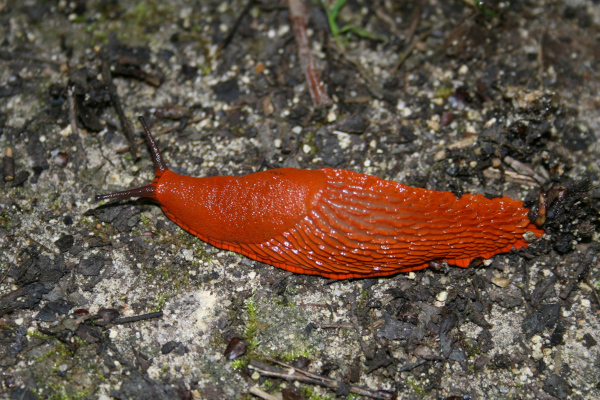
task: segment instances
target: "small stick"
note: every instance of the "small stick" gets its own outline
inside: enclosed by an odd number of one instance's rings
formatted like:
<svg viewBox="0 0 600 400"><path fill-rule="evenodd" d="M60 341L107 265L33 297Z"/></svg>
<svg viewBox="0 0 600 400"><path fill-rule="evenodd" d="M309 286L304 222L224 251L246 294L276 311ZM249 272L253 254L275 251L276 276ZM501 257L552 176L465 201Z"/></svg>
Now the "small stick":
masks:
<svg viewBox="0 0 600 400"><path fill-rule="evenodd" d="M79 134L76 119L77 115L76 110L76 105L74 91L74 86L70 85L68 90L69 110L69 119L72 133L77 135Z"/></svg>
<svg viewBox="0 0 600 400"><path fill-rule="evenodd" d="M509 156L504 156L503 161L505 162L518 173L529 177L533 179L541 186L546 182L546 179L535 172L532 168L525 164Z"/></svg>
<svg viewBox="0 0 600 400"><path fill-rule="evenodd" d="M302 0L289 0L290 20L291 20L295 39L297 44L299 60L305 75L306 81L314 107L326 107L332 105L333 102L326 92L318 70L311 52L307 35L306 28L308 20L308 14Z"/></svg>
<svg viewBox="0 0 600 400"><path fill-rule="evenodd" d="M137 160L140 156L140 152L135 137L134 129L132 124L126 116L116 90L116 88L112 80L112 74L111 74L107 51L105 50L102 59L102 73L104 81L106 85L112 102L119 117L120 122L125 135L129 143L129 149L132 156Z"/></svg>
<svg viewBox="0 0 600 400"><path fill-rule="evenodd" d="M262 390L257 387L253 387L248 391L256 396L266 400L280 400L280 398L276 396L274 396Z"/></svg>
<svg viewBox="0 0 600 400"><path fill-rule="evenodd" d="M483 171L484 177L488 179L502 179L508 182L513 182L526 185L535 186L540 184L536 180L528 176L520 174L510 170L501 170L493 168L488 168Z"/></svg>
<svg viewBox="0 0 600 400"><path fill-rule="evenodd" d="M248 13L251 9L255 2L255 0L248 0L246 4L236 20L233 25L226 37L223 41L219 46L219 50L223 50L229 45L238 29L240 25L242 20Z"/></svg>
<svg viewBox="0 0 600 400"><path fill-rule="evenodd" d="M113 321L97 321L95 324L99 326L102 326L110 324L114 325L135 322L152 319L161 317L164 315L162 311L158 311L160 312L156 312L139 315L128 317L114 319Z"/></svg>
<svg viewBox="0 0 600 400"><path fill-rule="evenodd" d="M60 254L58 251L54 251L38 241L32 238L26 234L22 235L8 235L8 237L15 238L21 238L26 239L30 241L44 249L46 252L57 255Z"/></svg>
<svg viewBox="0 0 600 400"><path fill-rule="evenodd" d="M264 360L280 365L288 369L287 371L283 370L268 369L268 366L259 362L253 360L248 364L248 368L256 371L265 376L275 377L281 379L291 381L296 381L324 386L332 389L336 389L342 386L342 382L332 379L324 377L318 375L302 369L296 368L288 364L266 356ZM396 398L396 394L385 391L374 391L353 385L349 385L350 392L375 399L387 400Z"/></svg>
<svg viewBox="0 0 600 400"><path fill-rule="evenodd" d="M599 306L600 304L600 297L597 290L595 289L593 284L590 281L588 277L586 277L585 280L586 284L592 288L592 291L597 302Z"/></svg>
<svg viewBox="0 0 600 400"><path fill-rule="evenodd" d="M164 315L162 311L157 311L159 312L154 312L130 317L118 318L116 319L111 323L116 324L122 324L141 321L146 320L163 317L162 316Z"/></svg>
<svg viewBox="0 0 600 400"><path fill-rule="evenodd" d="M7 294L0 298L0 317L15 310L31 308L31 307L28 301L17 301L18 297L26 296L31 288L38 284L36 283L31 283L12 292Z"/></svg>
<svg viewBox="0 0 600 400"><path fill-rule="evenodd" d="M410 26L409 29L406 34L406 42L411 42L420 24L422 11L421 9L421 5L419 2L415 2L415 7L414 5L413 13Z"/></svg>
<svg viewBox="0 0 600 400"><path fill-rule="evenodd" d="M156 132L156 133L152 135L156 138L176 130L180 128L179 125L177 126L165 128ZM213 115L212 111L205 116L200 117L187 122L187 126L195 124ZM121 154L126 152L130 149L126 148L120 148L116 150L116 154ZM135 142L139 145L145 142L145 139L140 139Z"/></svg>
<svg viewBox="0 0 600 400"><path fill-rule="evenodd" d="M81 142L81 138L79 135L76 118L77 118L77 110L74 91L74 86L71 85L68 90L69 110L69 117L72 134L75 134L76 138L75 140L77 147L80 152L82 159L87 162L88 159L82 144Z"/></svg>
<svg viewBox="0 0 600 400"><path fill-rule="evenodd" d="M419 42L423 40L429 35L430 31L429 30L427 31L422 33L416 38L415 38L404 52L402 56L392 68L390 72L394 75L408 58Z"/></svg>
<svg viewBox="0 0 600 400"><path fill-rule="evenodd" d="M5 181L12 181L15 176L15 165L13 155L13 150L10 146L4 149L3 168L3 175Z"/></svg>

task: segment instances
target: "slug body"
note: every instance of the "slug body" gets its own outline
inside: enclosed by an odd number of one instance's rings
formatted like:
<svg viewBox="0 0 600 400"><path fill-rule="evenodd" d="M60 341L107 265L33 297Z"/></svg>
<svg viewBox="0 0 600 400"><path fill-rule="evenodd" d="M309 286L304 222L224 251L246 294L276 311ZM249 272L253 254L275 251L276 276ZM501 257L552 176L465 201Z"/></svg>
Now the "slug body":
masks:
<svg viewBox="0 0 600 400"><path fill-rule="evenodd" d="M481 195L464 195L459 198L453 193L414 188L376 177L339 169L323 169L311 171L289 168L276 169L238 177L224 176L196 178L177 174L167 169L148 129L144 124L155 162L156 179L147 187L96 197L102 199L118 197L148 197L158 202L166 215L184 229L214 246L243 254L253 259L296 273L315 274L337 279L383 276L425 268L433 261L465 267L475 258L488 258L515 248L525 248L529 243L522 237L528 230L538 237L544 233L528 220L528 210L521 202L506 197L489 199Z"/></svg>

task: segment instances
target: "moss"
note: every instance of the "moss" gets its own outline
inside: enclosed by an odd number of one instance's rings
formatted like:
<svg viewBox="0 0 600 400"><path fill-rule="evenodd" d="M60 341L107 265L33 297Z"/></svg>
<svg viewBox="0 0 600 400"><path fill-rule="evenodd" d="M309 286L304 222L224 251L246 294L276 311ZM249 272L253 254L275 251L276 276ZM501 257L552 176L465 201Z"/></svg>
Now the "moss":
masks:
<svg viewBox="0 0 600 400"><path fill-rule="evenodd" d="M256 303L253 295L245 300L245 304L246 316L247 319L244 334L246 339L249 344L248 347L248 351L253 351L258 345L257 335L258 327L258 322L257 317L258 313Z"/></svg>
<svg viewBox="0 0 600 400"><path fill-rule="evenodd" d="M166 16L172 13L173 9L171 5L167 2L162 2L146 1L137 3L136 6L125 16L132 19L134 23L144 26L151 24L159 23L163 22Z"/></svg>
<svg viewBox="0 0 600 400"><path fill-rule="evenodd" d="M146 229L150 231L154 231L155 228L153 224L152 225L152 220L143 213L140 213L140 220L142 224Z"/></svg>
<svg viewBox="0 0 600 400"><path fill-rule="evenodd" d="M64 387L55 385L48 385L48 389L50 389L51 393L49 396L45 396L44 391L39 389L35 390L36 394L42 398L45 398L55 400L68 400L74 398L69 394L67 394ZM81 396L77 398L82 398Z"/></svg>
<svg viewBox="0 0 600 400"><path fill-rule="evenodd" d="M425 389L421 387L419 383L412 378L410 376L407 380L408 383L415 392L420 393L424 393L425 391Z"/></svg>
<svg viewBox="0 0 600 400"><path fill-rule="evenodd" d="M92 218L85 216L81 218L79 224L85 227L95 227L96 223Z"/></svg>
<svg viewBox="0 0 600 400"><path fill-rule="evenodd" d="M279 354L277 358L279 358L287 362L291 361L299 357L303 357L310 358L313 354L314 352L307 348L301 349L291 348L293 349L291 349L280 354Z"/></svg>
<svg viewBox="0 0 600 400"><path fill-rule="evenodd" d="M15 226L15 221L11 214L6 210L2 210L0 213L0 227L7 229L11 228Z"/></svg>
<svg viewBox="0 0 600 400"><path fill-rule="evenodd" d="M49 396L44 395L44 390L37 389L38 396L51 400L71 400L82 399L88 397L92 392L93 388L87 388L77 392L69 393L66 387L59 384L49 383L47 386L48 391L51 392Z"/></svg>
<svg viewBox="0 0 600 400"><path fill-rule="evenodd" d="M157 305L153 308L152 312L157 312L161 310L162 310L167 299L167 296L165 295L159 295L157 299Z"/></svg>
<svg viewBox="0 0 600 400"><path fill-rule="evenodd" d="M482 353L481 349L473 345L477 342L468 340L463 340L462 342L463 348L468 357L473 357L478 355Z"/></svg>
<svg viewBox="0 0 600 400"><path fill-rule="evenodd" d="M446 99L452 94L453 90L454 89L450 86L442 85L442 87L441 85L435 93L433 97Z"/></svg>
<svg viewBox="0 0 600 400"><path fill-rule="evenodd" d="M27 336L33 338L35 338L46 341L47 340L51 340L52 338L37 331L33 331L31 332L27 332Z"/></svg>
<svg viewBox="0 0 600 400"><path fill-rule="evenodd" d="M41 362L56 356L55 364L52 369L54 372L58 366L58 364L62 361L69 355L65 349L64 345L59 345L54 347L53 347L45 353L36 359L36 362Z"/></svg>
<svg viewBox="0 0 600 400"><path fill-rule="evenodd" d="M104 376L97 373L99 367L95 362L95 351L91 352L84 351L80 353L75 352L76 347L72 348L52 338L32 332L29 336L51 341L49 343L50 349L36 358L30 373L37 383L36 394L42 398L59 400L79 399L88 397L97 388L97 382L107 380ZM76 376L82 375L89 380L89 385L83 386L81 382L77 382ZM68 373L61 373L59 368L65 364Z"/></svg>
<svg viewBox="0 0 600 400"><path fill-rule="evenodd" d="M314 387L306 386L308 387L303 387L299 389L308 399L313 400L334 400L332 399L336 398L328 395L322 395L319 393L317 393Z"/></svg>
<svg viewBox="0 0 600 400"><path fill-rule="evenodd" d="M246 357L242 357L232 361L231 365L234 370L240 371L244 369L248 364L249 363L249 359Z"/></svg>
<svg viewBox="0 0 600 400"><path fill-rule="evenodd" d="M165 231L161 231L157 239L147 239L155 244L159 244L163 247L186 248L192 250L194 257L190 260L184 259L178 254L173 255L164 261L152 266L144 264L142 267L147 282L153 284L157 283L157 279L161 280L159 288L162 295L174 293L191 286L198 287L202 283L202 279L196 279L197 273L192 277L191 271L201 271L204 262L210 261L212 257L205 249L206 244L196 237L188 233L181 229L177 229L176 233L172 235ZM148 230L155 230L153 222L148 217L142 217L142 224L148 227Z"/></svg>

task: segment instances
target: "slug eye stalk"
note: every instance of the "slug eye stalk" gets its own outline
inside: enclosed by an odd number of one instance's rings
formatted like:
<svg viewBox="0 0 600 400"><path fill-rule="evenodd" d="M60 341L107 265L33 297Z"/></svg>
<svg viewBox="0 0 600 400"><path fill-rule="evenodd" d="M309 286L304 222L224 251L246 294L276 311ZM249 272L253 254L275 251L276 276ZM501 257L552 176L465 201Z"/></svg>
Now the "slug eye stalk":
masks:
<svg viewBox="0 0 600 400"><path fill-rule="evenodd" d="M141 198L149 198L156 201L156 185L158 181L163 174L168 169L156 142L153 137L144 117L140 116L138 119L143 127L146 139L149 145L155 169L155 178L153 182L147 186L108 194L104 194L95 196L95 201L107 200L117 198L132 198L136 197Z"/></svg>

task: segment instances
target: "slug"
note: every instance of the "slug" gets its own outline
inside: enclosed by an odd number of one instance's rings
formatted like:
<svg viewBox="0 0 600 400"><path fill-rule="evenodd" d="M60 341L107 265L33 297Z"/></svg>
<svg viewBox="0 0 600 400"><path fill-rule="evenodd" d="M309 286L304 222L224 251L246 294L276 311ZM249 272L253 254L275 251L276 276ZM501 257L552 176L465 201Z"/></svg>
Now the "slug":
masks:
<svg viewBox="0 0 600 400"><path fill-rule="evenodd" d="M317 275L337 279L374 277L418 270L442 262L466 268L474 258L485 258L528 246L528 240L542 235L544 231L531 223L523 203L506 197L489 199L482 195L465 194L459 197L450 192L408 187L402 184L347 170L335 169L304 170L291 168L273 169L240 177L224 176L197 178L177 174L168 169L145 121L140 117L151 152L155 168L155 178L149 185L136 189L96 196L96 200L138 197L148 198L158 203L166 215L183 229L216 247L240 253L253 259L296 273Z"/></svg>

